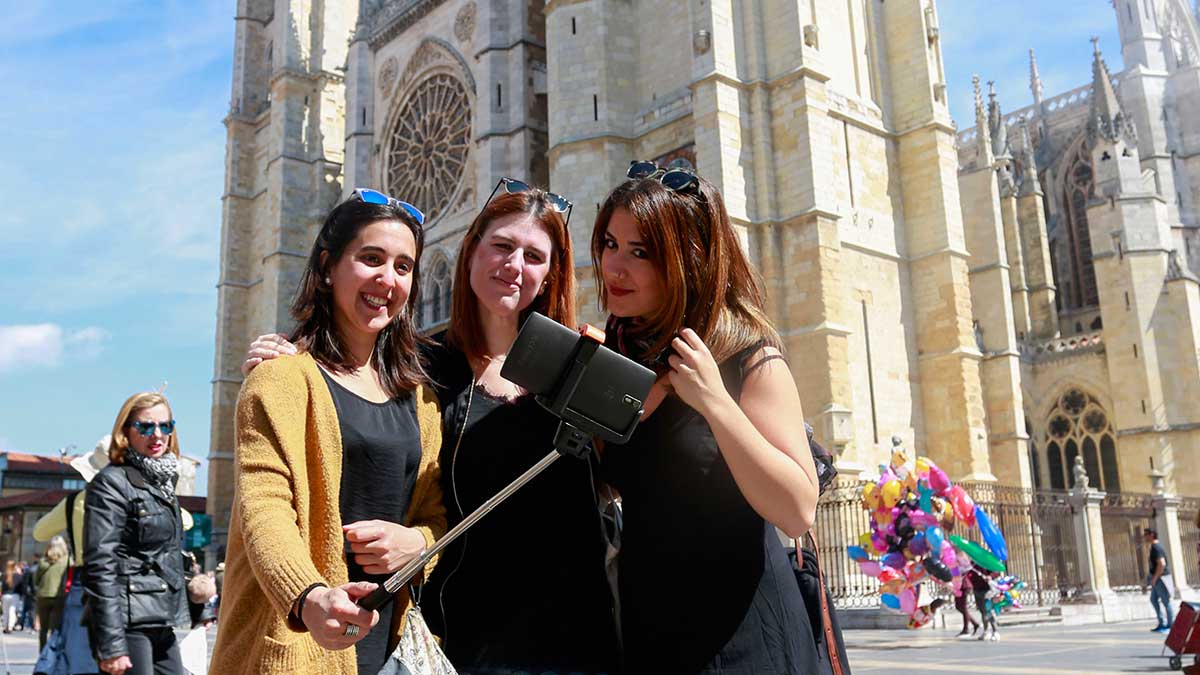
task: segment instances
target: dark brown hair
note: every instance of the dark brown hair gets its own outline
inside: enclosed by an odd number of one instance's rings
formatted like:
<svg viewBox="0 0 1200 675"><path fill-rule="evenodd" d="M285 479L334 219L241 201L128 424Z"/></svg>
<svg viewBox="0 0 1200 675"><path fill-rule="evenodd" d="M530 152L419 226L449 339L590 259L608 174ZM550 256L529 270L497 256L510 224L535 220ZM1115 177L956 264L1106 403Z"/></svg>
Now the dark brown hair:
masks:
<svg viewBox="0 0 1200 675"><path fill-rule="evenodd" d="M529 306L521 312L518 325L522 324L529 314L536 311L573 329L575 320L575 283L570 238L562 215L550 207L543 190L532 190L512 194L502 193L488 203L470 225L461 244L457 260L453 288L452 308L447 335L448 341L461 350L469 359L477 359L483 355L485 347L478 300L470 286L470 264L473 254L494 220L510 215L523 213L531 215L546 231L551 241L550 267L546 282L546 291L535 298Z"/></svg>
<svg viewBox="0 0 1200 675"><path fill-rule="evenodd" d="M718 363L747 347L761 343L782 349L782 342L766 315L764 295L758 276L751 268L718 191L710 182L700 179L697 189L681 192L672 191L653 178L626 181L611 192L598 213L592 235L591 251L601 307L607 307L607 291L600 268L609 221L617 208L629 211L664 290L664 302L653 314L627 324L636 337L647 344L646 356L662 353L681 329L690 327L702 338Z"/></svg>
<svg viewBox="0 0 1200 675"><path fill-rule="evenodd" d="M398 221L407 226L414 236L416 251L409 296L403 308L377 336L371 360L388 395L394 397L428 380L418 348L423 341L415 326L412 307L420 291L419 261L424 243L422 227L402 208L393 204L382 205L367 203L353 197L334 208L327 217L315 242L301 280L297 296L291 308L291 316L298 323L291 337L298 347L335 372L347 372L355 367L336 329L333 292L322 280L344 254L346 248L365 226L380 221ZM322 253L329 254L322 265Z"/></svg>

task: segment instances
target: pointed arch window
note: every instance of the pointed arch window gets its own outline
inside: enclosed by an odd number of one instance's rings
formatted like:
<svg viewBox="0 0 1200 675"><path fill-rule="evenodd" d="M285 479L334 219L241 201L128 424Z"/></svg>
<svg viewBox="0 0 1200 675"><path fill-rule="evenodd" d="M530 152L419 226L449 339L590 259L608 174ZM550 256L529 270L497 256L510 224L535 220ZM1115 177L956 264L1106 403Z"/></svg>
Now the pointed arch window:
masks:
<svg viewBox="0 0 1200 675"><path fill-rule="evenodd" d="M1048 415L1046 448L1050 487L1056 489L1075 488L1074 467L1076 456L1082 456L1091 486L1109 492L1120 492L1119 468L1115 445L1115 434L1109 417L1097 399L1076 388L1070 388L1060 397Z"/></svg>
<svg viewBox="0 0 1200 675"><path fill-rule="evenodd" d="M1098 295L1087 216L1087 206L1094 192L1094 177L1090 156L1085 143L1080 143L1069 164L1065 175L1063 201L1065 206L1068 262L1067 268L1071 278L1067 289L1068 293L1067 302L1069 309L1098 306ZM1062 266L1058 266L1058 272L1062 272Z"/></svg>
<svg viewBox="0 0 1200 675"><path fill-rule="evenodd" d="M431 271L422 281L421 296L418 303L421 329L426 330L437 328L449 319L452 294L452 278L448 262L443 258L434 263Z"/></svg>

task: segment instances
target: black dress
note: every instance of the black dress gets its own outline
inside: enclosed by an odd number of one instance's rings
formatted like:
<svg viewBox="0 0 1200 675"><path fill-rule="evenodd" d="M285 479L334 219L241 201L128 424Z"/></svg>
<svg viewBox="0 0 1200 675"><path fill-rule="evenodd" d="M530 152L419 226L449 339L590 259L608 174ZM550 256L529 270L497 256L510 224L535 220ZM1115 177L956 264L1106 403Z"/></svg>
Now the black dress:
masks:
<svg viewBox="0 0 1200 675"><path fill-rule="evenodd" d="M444 638L444 651L463 675L524 672L543 673L612 673L617 662L615 623L604 568L604 546L589 465L584 461L564 456L493 511L446 550L421 593L421 609L432 631ZM443 497L451 527L551 451L557 421L528 396L505 402L472 385L472 374L464 354L441 344L429 353L430 374L437 386L443 409L444 440L441 457Z"/></svg>
<svg viewBox="0 0 1200 675"><path fill-rule="evenodd" d="M619 574L626 671L632 673L670 673L805 674L817 671L816 649L810 624L794 573L774 527L757 514L739 490L704 417L672 394L640 425L628 445L609 445L604 456L605 477L622 493L624 516ZM725 385L736 400L740 394L742 362L753 350L745 350L720 366Z"/></svg>
<svg viewBox="0 0 1200 675"><path fill-rule="evenodd" d="M343 524L366 520L381 520L404 524L410 499L417 477L421 456L420 431L416 415L415 401L411 392L383 403L375 403L362 398L337 382L322 369L338 416L343 452L339 504ZM387 648L392 626L392 608L390 603L381 610L378 624L355 645L359 675L376 675L389 655ZM391 575L369 575L356 563L347 539L345 553L350 581L381 583Z"/></svg>

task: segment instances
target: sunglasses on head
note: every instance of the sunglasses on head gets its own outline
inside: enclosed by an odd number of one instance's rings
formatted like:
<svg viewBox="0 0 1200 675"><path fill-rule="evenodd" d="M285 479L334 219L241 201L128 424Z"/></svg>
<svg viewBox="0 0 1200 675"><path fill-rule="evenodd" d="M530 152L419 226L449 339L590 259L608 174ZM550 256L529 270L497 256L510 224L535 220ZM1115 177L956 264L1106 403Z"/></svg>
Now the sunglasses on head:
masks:
<svg viewBox="0 0 1200 675"><path fill-rule="evenodd" d="M698 194L699 178L692 172L682 168L663 169L651 161L640 161L636 160L631 162L630 167L627 173L627 178L637 180L650 178L658 180L668 189L677 192L692 190Z"/></svg>
<svg viewBox="0 0 1200 675"><path fill-rule="evenodd" d="M423 226L425 219L423 212L413 205L407 202L393 198L376 190L365 188L356 188L353 192L354 196L366 203L380 205L393 205L398 206L414 218L418 225Z"/></svg>
<svg viewBox="0 0 1200 675"><path fill-rule="evenodd" d="M525 192L533 192L537 190L525 182L513 178L501 177L485 204L489 203L502 186L507 194L517 194ZM570 216L573 206L572 202L558 194L546 191L542 192L549 207L560 214L565 214L565 224L569 224Z"/></svg>
<svg viewBox="0 0 1200 675"><path fill-rule="evenodd" d="M161 430L165 436L173 433L176 423L173 419L161 423L138 421L130 422L129 426L138 432L141 436L148 437L153 435L156 428Z"/></svg>

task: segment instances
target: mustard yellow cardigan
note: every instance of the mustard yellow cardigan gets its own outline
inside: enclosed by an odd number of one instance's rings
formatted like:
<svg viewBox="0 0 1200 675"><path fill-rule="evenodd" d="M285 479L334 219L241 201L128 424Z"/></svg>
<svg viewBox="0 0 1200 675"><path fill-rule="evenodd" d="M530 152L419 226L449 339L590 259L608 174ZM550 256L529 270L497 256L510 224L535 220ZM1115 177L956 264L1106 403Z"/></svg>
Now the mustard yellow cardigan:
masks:
<svg viewBox="0 0 1200 675"><path fill-rule="evenodd" d="M237 433L235 485L217 637L210 673L357 675L354 648L332 652L319 647L308 633L293 628L286 619L293 603L306 588L319 581L333 587L348 582L339 503L342 457L340 428L332 397L314 359L308 354L275 358L256 367L245 381L237 403L236 424ZM440 486L438 456L441 443L441 419L435 394L422 386L415 393L422 448L420 465L405 524L421 531L429 545L445 532L446 522ZM394 599L391 645L396 645L410 598L403 591Z"/></svg>

